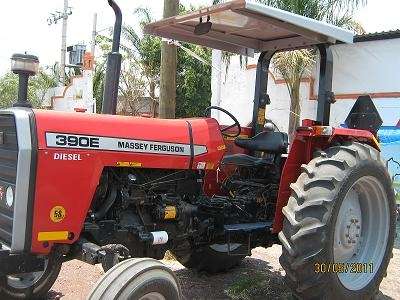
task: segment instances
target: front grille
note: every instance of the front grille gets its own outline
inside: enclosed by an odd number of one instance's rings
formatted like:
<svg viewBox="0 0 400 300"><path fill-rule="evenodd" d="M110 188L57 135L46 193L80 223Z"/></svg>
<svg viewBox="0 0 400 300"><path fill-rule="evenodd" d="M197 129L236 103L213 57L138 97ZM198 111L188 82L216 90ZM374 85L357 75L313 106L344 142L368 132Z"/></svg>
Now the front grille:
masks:
<svg viewBox="0 0 400 300"><path fill-rule="evenodd" d="M15 119L13 115L0 114L0 241L11 246L13 225L13 212L14 204L10 208L6 202L6 189L11 186L15 194L16 177L17 173L18 151L18 145L17 140Z"/></svg>

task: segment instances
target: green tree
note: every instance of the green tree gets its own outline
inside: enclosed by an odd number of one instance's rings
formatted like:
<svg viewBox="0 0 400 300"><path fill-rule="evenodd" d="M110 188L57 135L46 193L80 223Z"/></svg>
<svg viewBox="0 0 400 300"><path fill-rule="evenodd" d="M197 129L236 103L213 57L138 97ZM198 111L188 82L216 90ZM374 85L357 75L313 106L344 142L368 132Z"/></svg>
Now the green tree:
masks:
<svg viewBox="0 0 400 300"><path fill-rule="evenodd" d="M156 102L155 90L159 84L159 79L161 60L161 39L148 35L143 35L141 32L137 33L133 27L129 25L124 25L122 34L127 44L122 45L122 49L125 51L127 59L131 59L133 63L140 67L149 84L148 89L149 96ZM140 18L140 27L142 31L145 25L153 21L153 19L148 9L138 8L133 13Z"/></svg>
<svg viewBox="0 0 400 300"><path fill-rule="evenodd" d="M127 97L133 99L132 97L145 94L156 102L156 91L160 86L161 48L161 39L157 37L149 35L143 35L142 31L145 25L154 21L148 9L138 8L133 13L139 18L140 30L136 30L134 26L123 25L121 49L123 53L125 67L123 67L121 74L120 99ZM198 116L202 114L205 108L210 105L211 99L211 67L201 62L182 49L178 48L177 80L176 85L176 117ZM202 58L206 61L211 62L211 50L200 46L184 43L183 46ZM109 37L101 36L98 40L104 53L108 51L111 40ZM142 84L137 71L139 69L147 84ZM101 86L102 80L99 80L94 87ZM184 12L185 8L181 5L180 12ZM136 76L132 76L132 70L135 70ZM126 108L129 103L125 103L121 105ZM137 92L131 92L134 86ZM130 74L124 73L131 69ZM100 78L100 74L94 78ZM135 108L130 110L134 112Z"/></svg>
<svg viewBox="0 0 400 300"><path fill-rule="evenodd" d="M119 91L119 107L122 108L120 113L127 113L127 108L134 114L140 104L140 98L147 94L153 102L153 108L158 100L156 97L156 89L159 84L159 78L161 55L161 40L151 36L141 34L145 25L153 21L152 17L148 9L138 8L134 11L134 15L139 19L140 31L135 29L135 27L125 24L122 29L122 36L121 51L123 55L123 65L121 71L121 77ZM97 66L95 74L94 90L97 98L102 97L102 88L104 84L105 59L104 55L101 67ZM99 36L97 42L104 53L110 52L112 39L107 36Z"/></svg>
<svg viewBox="0 0 400 300"><path fill-rule="evenodd" d="M177 88L176 113L176 117L191 117L202 116L206 107L210 106L211 100L211 66L204 63L198 60L182 49L178 49ZM211 61L211 50L200 46L189 44L183 44L183 46L196 54L206 61Z"/></svg>
<svg viewBox="0 0 400 300"><path fill-rule="evenodd" d="M105 62L104 60L96 63L94 72L93 77L93 95L95 100L96 98L96 112L99 113L102 111L103 95L104 91L105 71Z"/></svg>
<svg viewBox="0 0 400 300"><path fill-rule="evenodd" d="M360 33L364 32L361 26L352 17L357 8L367 3L367 0L258 0L258 2L314 19L327 22ZM305 74L309 73L312 66L315 60L316 54L314 50L294 50L296 51L283 52L279 53L274 56L273 63L275 70L278 71L286 82L290 97L290 113L288 133L292 137L295 130L299 125L300 119L300 87L301 79ZM213 4L224 2L220 0L213 0Z"/></svg>
<svg viewBox="0 0 400 300"><path fill-rule="evenodd" d="M55 72L56 66L49 68L42 68L36 76L30 78L29 82L28 91L28 99L32 104L36 108L40 108L46 92L50 88L57 86L57 77ZM12 106L16 101L18 97L18 76L10 72L0 77L0 108L7 108Z"/></svg>

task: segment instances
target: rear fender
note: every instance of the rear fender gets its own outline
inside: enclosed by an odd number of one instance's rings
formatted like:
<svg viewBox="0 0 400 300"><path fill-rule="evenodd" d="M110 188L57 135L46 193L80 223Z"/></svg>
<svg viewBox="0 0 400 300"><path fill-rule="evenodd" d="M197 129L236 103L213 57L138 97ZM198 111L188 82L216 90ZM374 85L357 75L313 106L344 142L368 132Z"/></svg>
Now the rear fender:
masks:
<svg viewBox="0 0 400 300"><path fill-rule="evenodd" d="M315 151L327 149L332 145L349 141L356 141L368 144L380 151L379 143L375 137L370 131L344 128L335 128L328 126L315 126L315 122L310 120L304 120L302 126L298 128L297 132L291 145L290 150L282 171L278 195L275 211L273 229L273 233L279 233L283 225L283 218L282 209L287 203L291 193L290 184L295 182L301 173L301 165L309 163L313 158Z"/></svg>

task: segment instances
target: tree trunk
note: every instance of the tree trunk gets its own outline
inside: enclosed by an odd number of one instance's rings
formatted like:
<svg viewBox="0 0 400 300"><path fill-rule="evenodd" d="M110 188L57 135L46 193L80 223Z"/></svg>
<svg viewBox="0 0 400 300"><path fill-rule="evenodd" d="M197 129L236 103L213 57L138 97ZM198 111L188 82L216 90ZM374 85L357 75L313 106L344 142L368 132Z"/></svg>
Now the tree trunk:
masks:
<svg viewBox="0 0 400 300"><path fill-rule="evenodd" d="M168 45L167 42L162 42L161 55L161 64L160 87L160 105L159 110L160 114L160 118L175 118L176 100L176 79L177 57L177 51L176 46L172 45ZM164 12L163 17L165 18L177 15L178 14L179 0L164 0Z"/></svg>
<svg viewBox="0 0 400 300"><path fill-rule="evenodd" d="M301 111L300 102L300 86L291 89L290 98L291 101L289 123L289 131L288 129L289 137L289 141L291 144L294 138L297 127L299 127L300 123L300 115Z"/></svg>
<svg viewBox="0 0 400 300"><path fill-rule="evenodd" d="M156 109L158 108L156 104L158 104L157 103L155 95L155 91L156 85L155 81L152 78L150 81L150 90L149 92L151 100L151 109L150 114L151 112L152 117L156 117L157 113L156 114Z"/></svg>

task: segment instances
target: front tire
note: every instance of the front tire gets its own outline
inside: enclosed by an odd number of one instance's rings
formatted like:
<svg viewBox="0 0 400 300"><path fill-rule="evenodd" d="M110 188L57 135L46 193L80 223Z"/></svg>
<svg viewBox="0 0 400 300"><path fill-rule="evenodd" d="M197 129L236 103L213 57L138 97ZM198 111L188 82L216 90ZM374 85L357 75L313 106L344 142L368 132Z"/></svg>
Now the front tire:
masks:
<svg viewBox="0 0 400 300"><path fill-rule="evenodd" d="M181 300L181 291L176 277L173 272L159 261L149 258L132 258L124 261L114 266L100 279L92 290L87 298L89 300L107 300L111 299L118 300Z"/></svg>
<svg viewBox="0 0 400 300"><path fill-rule="evenodd" d="M370 146L359 143L350 143L343 146L332 147L321 153L308 164L302 166L302 172L296 183L291 185L292 193L286 207L283 208L284 219L283 230L278 234L284 248L279 262L285 270L288 283L297 297L307 299L371 299L377 293L391 258L395 235L395 198L390 177L378 151Z"/></svg>
<svg viewBox="0 0 400 300"><path fill-rule="evenodd" d="M43 299L51 288L56 280L61 270L62 262L58 256L53 254L46 258L45 259L45 267L43 271L24 274L17 274L8 276L3 280L3 284L0 288L0 299Z"/></svg>

